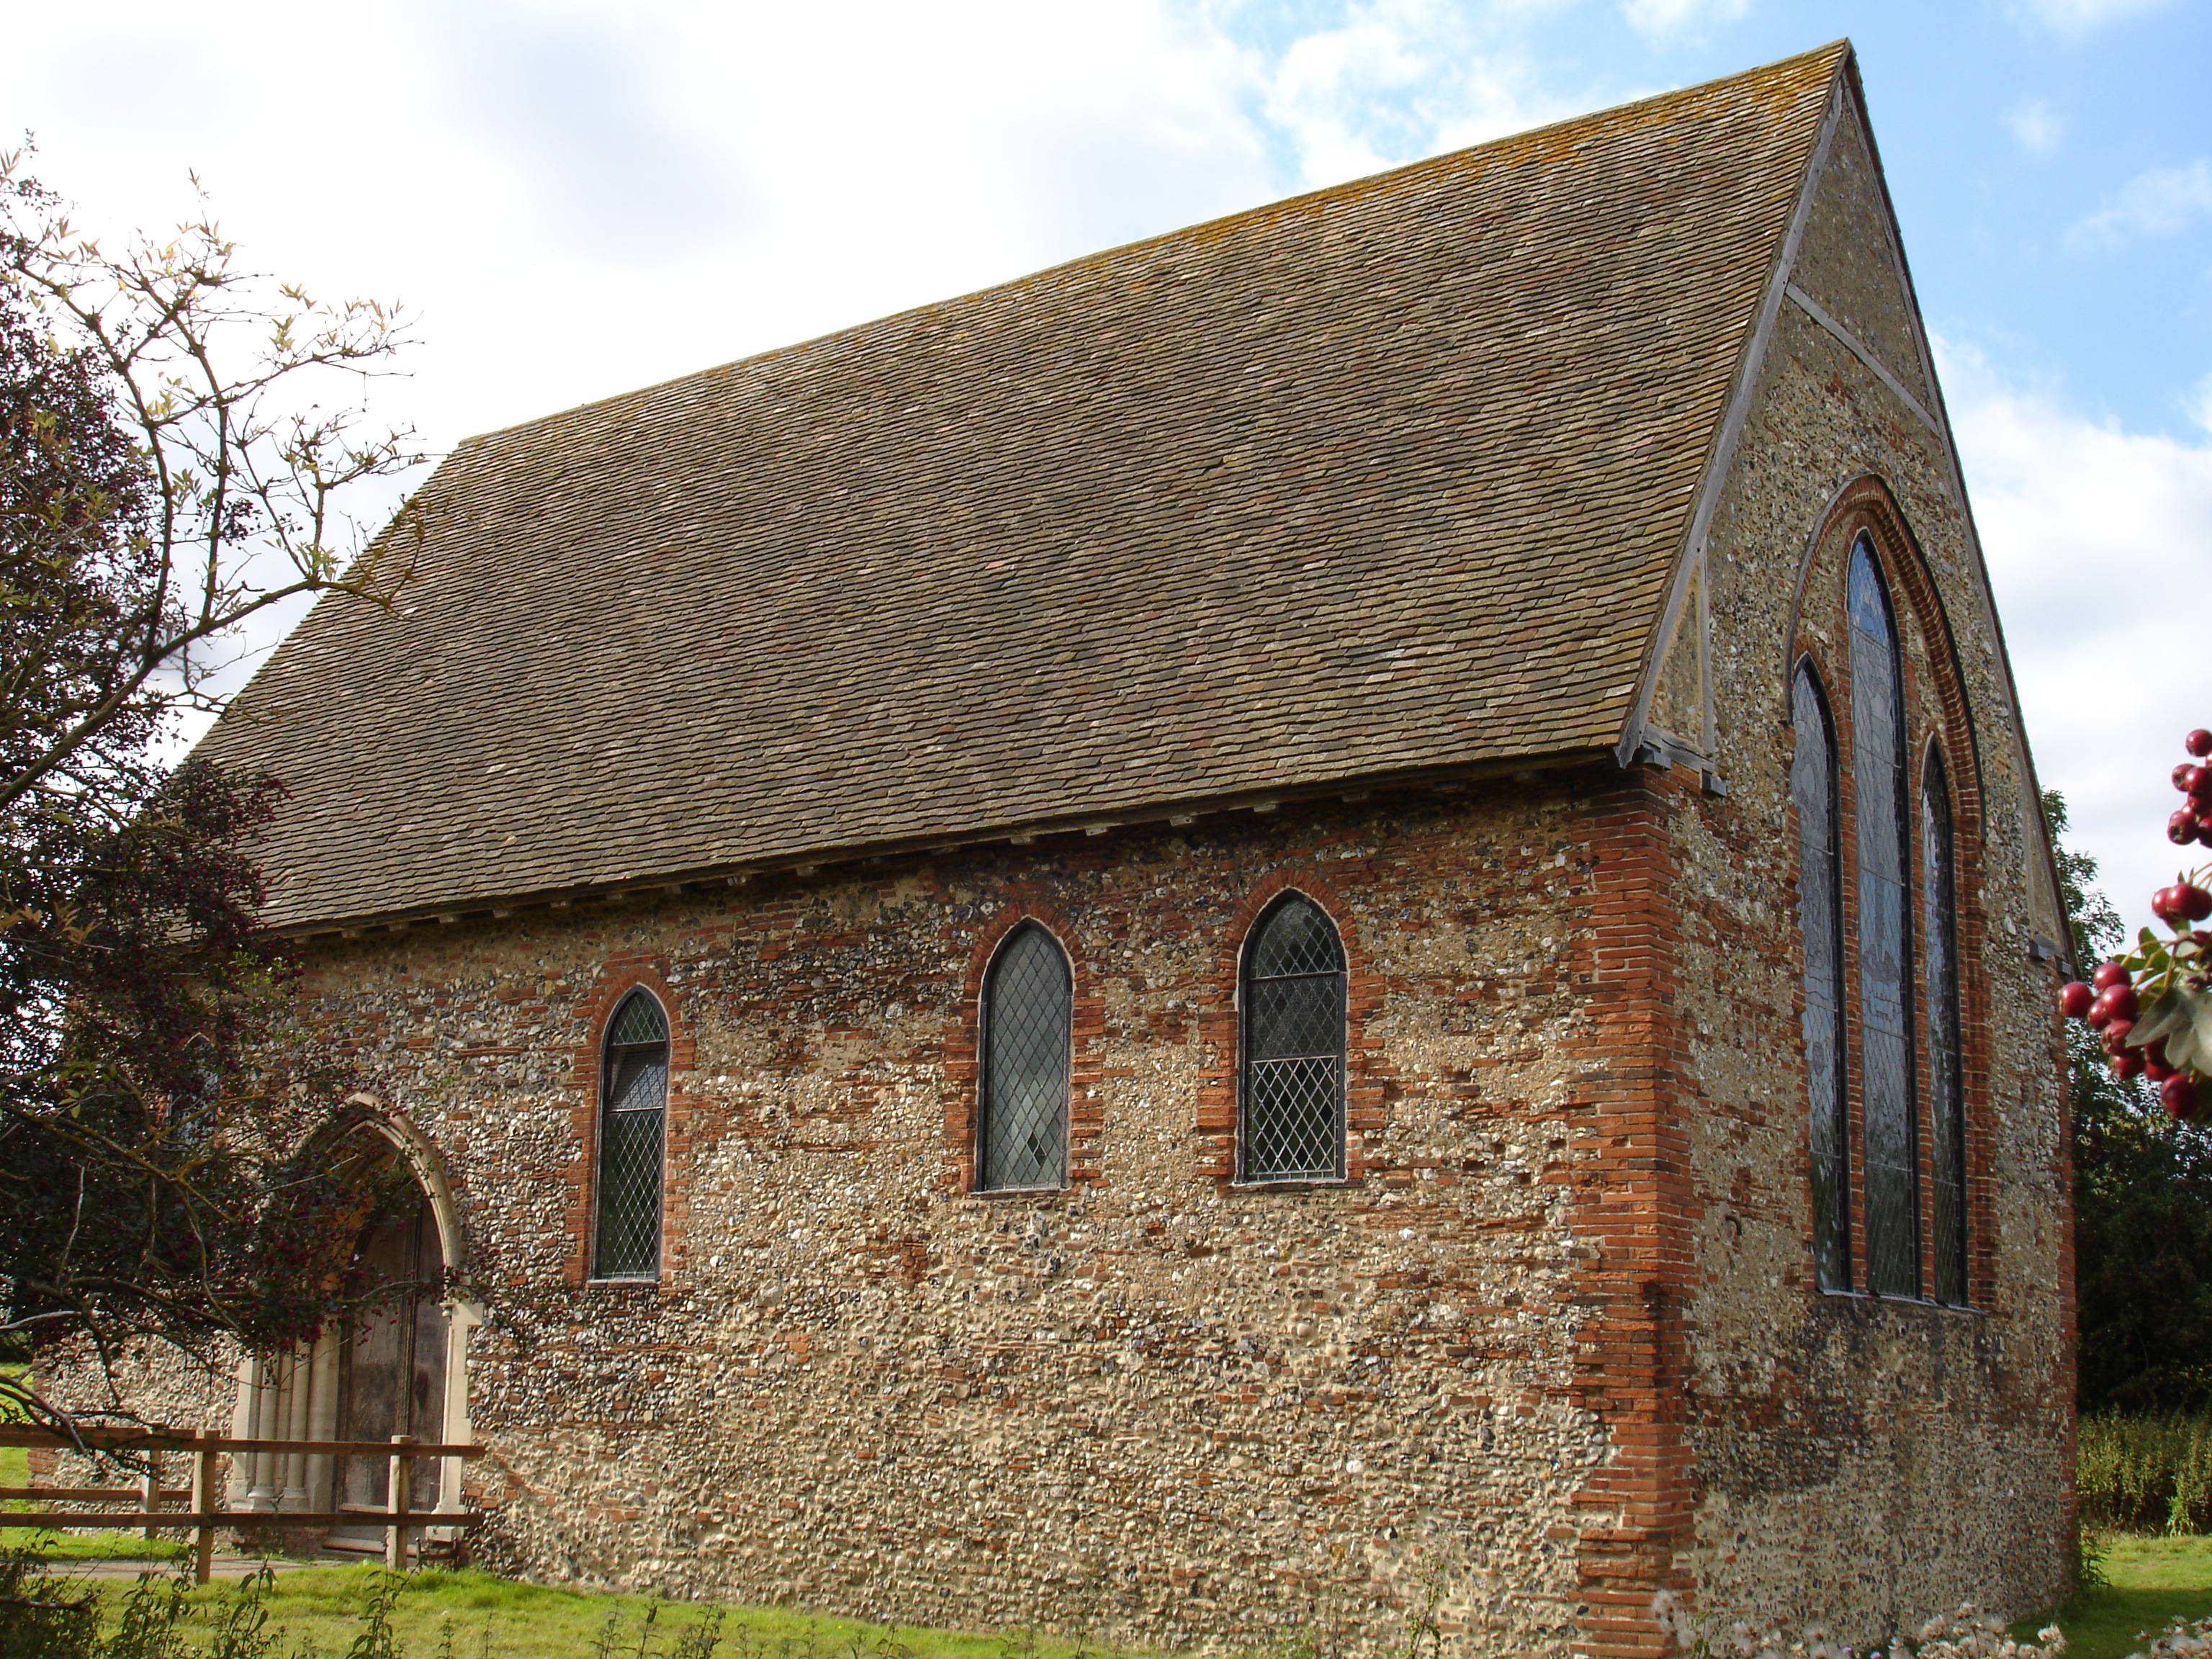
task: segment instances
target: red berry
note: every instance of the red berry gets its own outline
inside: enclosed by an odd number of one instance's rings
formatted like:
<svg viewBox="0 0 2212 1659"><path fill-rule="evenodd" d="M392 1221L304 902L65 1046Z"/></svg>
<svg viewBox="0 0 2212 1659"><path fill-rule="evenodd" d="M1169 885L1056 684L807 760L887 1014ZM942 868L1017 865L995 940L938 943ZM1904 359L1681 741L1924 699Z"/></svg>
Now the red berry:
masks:
<svg viewBox="0 0 2212 1659"><path fill-rule="evenodd" d="M2100 991L2130 982L2131 976L2126 967L2118 961L2107 961L2098 967L2093 975L2093 983Z"/></svg>
<svg viewBox="0 0 2212 1659"><path fill-rule="evenodd" d="M2063 987L2059 998L2060 1011L2065 1018L2080 1019L2087 1017L2097 994L2091 986L2081 981L2073 981Z"/></svg>
<svg viewBox="0 0 2212 1659"><path fill-rule="evenodd" d="M2175 764L2169 776L2176 792L2188 793L2190 780L2196 769L2196 763L2190 761L2184 761Z"/></svg>
<svg viewBox="0 0 2212 1659"><path fill-rule="evenodd" d="M2169 841L2178 845L2188 845L2196 841L2203 824L2192 807L2185 806L2170 815L2167 830Z"/></svg>
<svg viewBox="0 0 2212 1659"><path fill-rule="evenodd" d="M2108 1025L2130 1024L2136 1018L2138 1011L2136 994L2132 986L2118 985L2109 988L2098 999L2104 1005Z"/></svg>
<svg viewBox="0 0 2212 1659"><path fill-rule="evenodd" d="M2179 882L2158 890L2153 896L2151 908L2159 918L2179 931L2186 922L2203 920L2212 915L2212 894L2187 882Z"/></svg>
<svg viewBox="0 0 2212 1659"><path fill-rule="evenodd" d="M2140 1054L2130 1053L2112 1061L2112 1068L2116 1077L2124 1080L2141 1075L2146 1067Z"/></svg>
<svg viewBox="0 0 2212 1659"><path fill-rule="evenodd" d="M2179 1120L2193 1120L2198 1113L2200 1103L2199 1094L2194 1081L2187 1076L2175 1075L2162 1082L2160 1092L2161 1103L2170 1115Z"/></svg>
<svg viewBox="0 0 2212 1659"><path fill-rule="evenodd" d="M2212 767L2199 764L2191 769L2185 782L2185 792L2195 800L2202 802L2212 802Z"/></svg>
<svg viewBox="0 0 2212 1659"><path fill-rule="evenodd" d="M2189 732L2184 739L2185 747L2191 755L2202 758L2212 755L2212 730L2198 728Z"/></svg>
<svg viewBox="0 0 2212 1659"><path fill-rule="evenodd" d="M2112 1020L2105 1029L2102 1038L2102 1047L2108 1055L2118 1059L2129 1052L2126 1038L2132 1027L2132 1022Z"/></svg>
<svg viewBox="0 0 2212 1659"><path fill-rule="evenodd" d="M2173 1068L2154 1058L2146 1057L2144 1064L2144 1074L2151 1082L2161 1084L2179 1075Z"/></svg>

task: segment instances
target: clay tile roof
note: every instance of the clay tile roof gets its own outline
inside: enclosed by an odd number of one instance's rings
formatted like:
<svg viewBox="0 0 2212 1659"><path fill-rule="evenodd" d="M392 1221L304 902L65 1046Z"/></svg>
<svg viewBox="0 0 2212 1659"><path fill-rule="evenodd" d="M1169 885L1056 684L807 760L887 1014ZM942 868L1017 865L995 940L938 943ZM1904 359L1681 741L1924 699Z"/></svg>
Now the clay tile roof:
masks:
<svg viewBox="0 0 2212 1659"><path fill-rule="evenodd" d="M395 611L326 599L267 661L201 752L274 770L293 793L266 851L273 921L295 926L482 905L503 897L875 848L1437 768L1605 750L1620 737L1713 436L1847 48L1840 44L1746 74L1465 150L1085 258L999 287L463 442L418 494L429 537Z"/></svg>

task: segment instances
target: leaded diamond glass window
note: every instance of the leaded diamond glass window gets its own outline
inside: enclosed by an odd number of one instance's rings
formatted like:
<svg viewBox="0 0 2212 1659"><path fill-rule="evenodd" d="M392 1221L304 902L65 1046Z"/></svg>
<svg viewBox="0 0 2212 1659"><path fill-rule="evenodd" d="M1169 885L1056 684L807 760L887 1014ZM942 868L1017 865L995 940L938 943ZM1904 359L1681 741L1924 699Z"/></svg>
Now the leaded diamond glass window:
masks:
<svg viewBox="0 0 2212 1659"><path fill-rule="evenodd" d="M1043 927L1026 922L1003 944L990 965L983 992L976 1183L978 1190L1054 1188L1066 1185L1066 1158L1070 1084L1073 981L1066 955Z"/></svg>
<svg viewBox="0 0 2212 1659"><path fill-rule="evenodd" d="M1862 535L1853 546L1849 580L1853 741L1857 857L1858 953L1867 1288L1879 1295L1920 1296L1919 1190L1912 985L1908 763L1900 665L1890 603L1868 538Z"/></svg>
<svg viewBox="0 0 2212 1659"><path fill-rule="evenodd" d="M1790 783L1799 834L1801 931L1803 951L1803 1030L1808 1089L1808 1121L1816 1282L1822 1290L1847 1290L1850 1285L1849 1144L1841 1000L1843 980L1840 867L1834 738L1825 700L1809 665L1801 668L1794 682L1792 705L1796 742Z"/></svg>
<svg viewBox="0 0 2212 1659"><path fill-rule="evenodd" d="M1924 883L1923 924L1931 1094L1934 1293L1938 1300L1956 1305L1966 1303L1966 1163L1953 824L1947 777L1940 756L1931 749L1923 776L1921 821Z"/></svg>
<svg viewBox="0 0 2212 1659"><path fill-rule="evenodd" d="M661 1223L662 1152L669 1052L667 1021L659 1004L641 989L630 994L609 1023L603 1058L593 1277L609 1279L654 1277L658 1271Z"/></svg>
<svg viewBox="0 0 2212 1659"><path fill-rule="evenodd" d="M1243 1023L1240 1129L1240 1179L1252 1181L1341 1178L1344 1173L1344 1115L1346 980L1344 951L1334 926L1319 907L1301 895L1290 894L1265 913L1247 948L1240 999Z"/></svg>

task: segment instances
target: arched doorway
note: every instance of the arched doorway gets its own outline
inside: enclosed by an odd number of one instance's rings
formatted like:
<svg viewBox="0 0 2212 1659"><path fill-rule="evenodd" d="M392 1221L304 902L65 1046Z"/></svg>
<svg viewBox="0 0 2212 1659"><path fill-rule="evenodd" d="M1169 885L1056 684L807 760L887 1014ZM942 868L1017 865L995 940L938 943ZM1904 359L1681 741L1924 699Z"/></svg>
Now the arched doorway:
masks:
<svg viewBox="0 0 2212 1659"><path fill-rule="evenodd" d="M469 1439L465 1364L467 1335L481 1312L457 1290L462 1266L458 1217L439 1160L426 1137L403 1116L373 1109L335 1137L331 1165L365 1195L367 1214L351 1262L349 1291L364 1307L292 1352L249 1361L243 1366L233 1433L258 1438L386 1441L399 1433L431 1443ZM264 1454L239 1458L233 1473L232 1501L251 1509L318 1512L387 1506L389 1468L385 1460ZM459 1459L416 1462L408 1506L422 1510L456 1507L460 1498ZM384 1549L382 1528L339 1526L325 1540L331 1547L368 1553ZM356 1097L356 1107L377 1109L373 1097Z"/></svg>
<svg viewBox="0 0 2212 1659"><path fill-rule="evenodd" d="M444 1287L444 1258L435 1213L428 1194L416 1191L409 1201L386 1206L367 1224L355 1258L355 1295L393 1294L344 1321L337 1333L336 1439L376 1442L404 1434L428 1443L442 1442L447 1398L446 1373L453 1321ZM387 1506L389 1465L379 1459L344 1459L334 1481L335 1508ZM440 1497L440 1465L426 1462L414 1464L408 1507L434 1510ZM325 1540L331 1547L381 1551L386 1535L381 1528L338 1528Z"/></svg>

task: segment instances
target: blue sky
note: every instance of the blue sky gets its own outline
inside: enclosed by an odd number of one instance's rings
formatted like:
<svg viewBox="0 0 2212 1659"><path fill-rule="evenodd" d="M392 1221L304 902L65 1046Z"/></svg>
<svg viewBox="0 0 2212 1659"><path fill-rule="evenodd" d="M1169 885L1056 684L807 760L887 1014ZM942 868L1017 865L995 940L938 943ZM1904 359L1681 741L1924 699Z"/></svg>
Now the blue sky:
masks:
<svg viewBox="0 0 2212 1659"><path fill-rule="evenodd" d="M2160 836L2179 732L2212 720L2212 654L2199 643L2212 551L2212 5L2200 0L965 0L892 3L367 0L343 8L214 0L190 9L118 0L23 11L0 67L0 129L35 131L40 174L79 200L91 225L159 225L186 211L189 167L256 261L321 289L404 297L421 320L411 375L378 395L436 452L463 435L996 281L1137 236L1850 36L1940 362L2044 779L2064 788L2122 910L2134 916L2177 861Z"/></svg>

